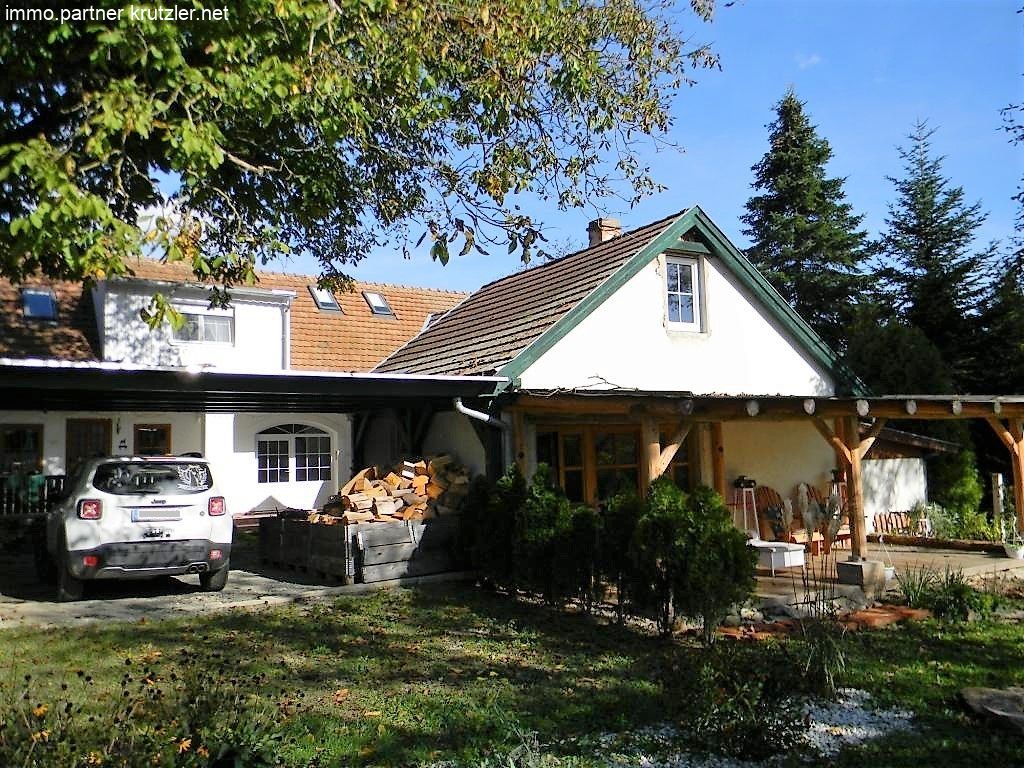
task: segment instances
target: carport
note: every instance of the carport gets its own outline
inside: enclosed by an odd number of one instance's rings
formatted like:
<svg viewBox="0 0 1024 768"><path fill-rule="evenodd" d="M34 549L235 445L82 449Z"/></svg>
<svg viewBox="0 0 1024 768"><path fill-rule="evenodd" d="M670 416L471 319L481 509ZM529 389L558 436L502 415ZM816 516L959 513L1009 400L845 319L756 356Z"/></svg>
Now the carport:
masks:
<svg viewBox="0 0 1024 768"><path fill-rule="evenodd" d="M434 416L459 409L465 414L485 407L490 395L507 380L500 377L286 371L262 373L244 373L219 370L144 367L106 362L76 362L0 359L0 414L38 417L53 413L130 412L193 414L349 414L352 419L352 464L360 464L370 422L377 413L392 414L399 423L397 451L418 455ZM47 495L61 488L60 473L49 473L45 487L34 493L31 505L19 500L2 484L4 492L0 499L0 517L37 514L45 505ZM499 472L504 460L500 430L480 418L467 418L484 449L488 471Z"/></svg>

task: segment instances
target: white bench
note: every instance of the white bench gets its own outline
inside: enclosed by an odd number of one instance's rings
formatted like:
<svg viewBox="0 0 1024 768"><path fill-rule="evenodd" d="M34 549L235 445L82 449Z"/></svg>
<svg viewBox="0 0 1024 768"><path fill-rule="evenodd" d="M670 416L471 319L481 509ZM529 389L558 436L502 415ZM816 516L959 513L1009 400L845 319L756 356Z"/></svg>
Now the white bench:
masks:
<svg viewBox="0 0 1024 768"><path fill-rule="evenodd" d="M796 567L805 567L805 548L802 544L782 542L766 541L759 538L753 538L748 541L748 546L752 547L758 554L758 567L769 569L773 578L777 568Z"/></svg>

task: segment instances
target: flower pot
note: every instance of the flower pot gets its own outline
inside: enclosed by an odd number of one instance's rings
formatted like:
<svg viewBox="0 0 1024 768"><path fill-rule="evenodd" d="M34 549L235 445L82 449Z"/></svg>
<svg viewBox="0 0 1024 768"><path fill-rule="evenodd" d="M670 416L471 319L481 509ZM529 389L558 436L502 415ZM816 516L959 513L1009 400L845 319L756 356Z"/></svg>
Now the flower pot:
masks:
<svg viewBox="0 0 1024 768"><path fill-rule="evenodd" d="M1024 560L1024 544L1017 544L1005 542L1004 541L1003 546L1006 556L1013 559Z"/></svg>

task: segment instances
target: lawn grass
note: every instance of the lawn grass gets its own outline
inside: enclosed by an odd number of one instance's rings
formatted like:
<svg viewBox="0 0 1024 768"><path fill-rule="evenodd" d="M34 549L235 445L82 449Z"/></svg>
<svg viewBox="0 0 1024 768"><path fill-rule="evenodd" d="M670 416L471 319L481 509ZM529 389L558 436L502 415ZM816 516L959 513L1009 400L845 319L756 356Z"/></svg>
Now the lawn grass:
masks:
<svg viewBox="0 0 1024 768"><path fill-rule="evenodd" d="M687 677L708 654L687 637L667 642L633 629L622 629L592 618L515 601L468 586L393 590L316 605L278 607L190 619L42 630L10 628L0 632L0 678L15 695L29 687L31 703L55 702L68 695L99 711L120 694L125 675L148 676L158 685L172 686L184 676L182 649L218 656L201 663L218 664L245 694L272 707L288 738L280 753L289 765L412 765L450 759L468 765L518 747L524 733L535 732L554 754L571 752L575 743L593 744L597 734L672 721L686 711ZM849 660L842 684L869 690L880 704L915 710L921 728L843 754L822 764L907 766L923 764L994 766L1024 764L1020 738L1002 733L965 715L955 696L963 685L1024 685L1024 626L986 621L959 625L931 621L894 630L848 634L844 640ZM744 643L732 660L749 668L752 675L764 674L764 647ZM78 671L93 678L87 686Z"/></svg>

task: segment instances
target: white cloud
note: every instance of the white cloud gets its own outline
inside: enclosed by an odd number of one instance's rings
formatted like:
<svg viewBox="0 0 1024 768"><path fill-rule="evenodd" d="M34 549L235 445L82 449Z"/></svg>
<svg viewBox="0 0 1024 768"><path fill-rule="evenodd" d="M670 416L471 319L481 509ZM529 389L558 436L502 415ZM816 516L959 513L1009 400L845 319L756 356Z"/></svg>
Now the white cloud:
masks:
<svg viewBox="0 0 1024 768"><path fill-rule="evenodd" d="M818 65L822 60L821 56L817 53L813 53L809 55L798 53L794 58L800 69L806 69Z"/></svg>

